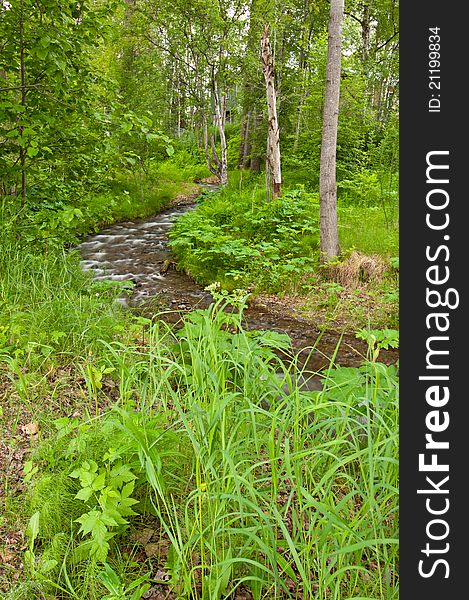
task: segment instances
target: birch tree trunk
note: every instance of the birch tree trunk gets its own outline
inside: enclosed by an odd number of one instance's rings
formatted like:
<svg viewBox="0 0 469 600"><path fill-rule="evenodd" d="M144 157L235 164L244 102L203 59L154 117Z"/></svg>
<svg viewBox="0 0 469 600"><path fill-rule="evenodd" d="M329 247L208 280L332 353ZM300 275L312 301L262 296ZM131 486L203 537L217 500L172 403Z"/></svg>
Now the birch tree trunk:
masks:
<svg viewBox="0 0 469 600"><path fill-rule="evenodd" d="M320 237L321 263L328 263L339 255L339 246L337 220L337 199L336 166L337 136L340 89L341 59L342 26L344 7L344 0L331 0L330 17L328 35L328 50L326 72L326 83L323 116L323 127L320 163Z"/></svg>
<svg viewBox="0 0 469 600"><path fill-rule="evenodd" d="M226 103L226 96L221 97L219 91L214 82L213 87L214 102L215 116L215 122L217 126L220 138L220 152L219 171L218 175L221 185L226 185L228 180L227 159L227 145L225 133Z"/></svg>
<svg viewBox="0 0 469 600"><path fill-rule="evenodd" d="M24 18L23 1L20 5L21 8L19 30L20 73L21 87L21 104L24 109L26 105L26 85L25 62L25 58L24 54L25 50L24 37L24 25L25 21ZM19 152L19 157L21 172L21 187L22 205L24 208L26 204L27 190L26 159L26 149L24 145L21 145ZM20 125L19 129L20 139L23 141L24 127Z"/></svg>
<svg viewBox="0 0 469 600"><path fill-rule="evenodd" d="M269 37L269 27L265 24L261 39L261 53L266 89L268 113L268 137L266 163L266 175L270 179L272 196L275 199L281 195L281 162L279 132L276 101L276 93L274 81L274 69L272 55L270 50Z"/></svg>

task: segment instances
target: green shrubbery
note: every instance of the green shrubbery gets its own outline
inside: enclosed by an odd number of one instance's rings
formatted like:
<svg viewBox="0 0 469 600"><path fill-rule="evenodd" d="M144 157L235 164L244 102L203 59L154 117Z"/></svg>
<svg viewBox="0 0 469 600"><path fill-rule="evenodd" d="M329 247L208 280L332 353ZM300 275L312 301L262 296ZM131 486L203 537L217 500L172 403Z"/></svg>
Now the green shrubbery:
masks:
<svg viewBox="0 0 469 600"><path fill-rule="evenodd" d="M232 185L204 203L197 210L181 217L170 232L171 247L178 259L180 266L201 282L220 281L228 288L255 283L257 289L267 289L277 291L299 285L302 278L317 261L319 237L317 217L311 209L311 195L292 191L273 203L265 203L263 188L250 187L237 190Z"/></svg>
<svg viewBox="0 0 469 600"><path fill-rule="evenodd" d="M398 596L397 575L398 382L395 368L378 363L376 353L358 369L331 366L322 377L323 391L305 392L295 386L299 365L280 362L273 350L288 347L288 337L268 332L245 332L240 325L246 297L243 293L231 298L212 290L217 300L209 309L190 314L175 339L157 322L148 329L145 344L106 344L108 368L112 366L121 392L112 409L100 417L62 418L56 421L57 433L39 447L32 457L25 511L31 516L34 533L27 570L30 582L17 587L12 597L19 598L35 584L39 594L90 600L101 598L113 585L122 590L143 586L145 579L161 581L180 598L222 599L243 585L257 599L269 597L370 597L389 600ZM130 536L145 525L161 553L136 560L140 545ZM88 529L92 520L100 522L99 532ZM99 533L106 542L93 550ZM111 472L118 478L109 483ZM223 310L232 305L235 312Z"/></svg>
<svg viewBox="0 0 469 600"><path fill-rule="evenodd" d="M180 266L200 282L220 281L229 290L240 284L253 287L256 291L281 292L306 291L317 282L319 259L319 199L317 193L306 192L302 187L286 190L280 199L266 203L263 182L251 174L238 173L230 179L229 186L205 200L198 209L179 218L170 233L171 246ZM385 215L379 206L339 206L339 234L344 254L347 250L356 249L364 253L379 253L386 257L398 253L398 235L396 229L387 226Z"/></svg>

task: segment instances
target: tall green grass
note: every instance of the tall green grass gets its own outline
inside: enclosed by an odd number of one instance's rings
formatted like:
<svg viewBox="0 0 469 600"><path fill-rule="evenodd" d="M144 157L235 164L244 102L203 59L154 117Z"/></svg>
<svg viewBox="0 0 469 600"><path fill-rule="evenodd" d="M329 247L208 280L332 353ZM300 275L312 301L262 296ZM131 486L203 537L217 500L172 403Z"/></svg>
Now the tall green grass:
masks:
<svg viewBox="0 0 469 600"><path fill-rule="evenodd" d="M396 223L391 223L382 208L377 206L339 206L338 215L339 239L342 250L347 251L353 248L364 254L378 254L387 258L399 256L399 231Z"/></svg>
<svg viewBox="0 0 469 600"><path fill-rule="evenodd" d="M40 511L40 526L37 541L38 566L44 556L56 559L56 564L45 576L31 571L29 577L42 585L42 591L63 598L98 599L106 593L99 575L107 567L95 560L78 560L75 550L80 541L75 520L83 509L69 476L76 465L90 459L100 462L107 448L119 448L119 457L137 473L136 497L141 501L130 530L112 538L108 561L126 586L146 571L150 578L161 572L167 574L166 588L178 598L214 600L231 596L236 589L247 588L255 600L277 598L354 599L387 600L398 597L398 455L398 385L395 368L364 357L363 366L357 369L332 366L322 375L323 390L307 393L295 386L299 365L279 360L278 352L288 347L288 338L268 332L247 332L240 327L245 298L239 296L235 301L220 297L208 310L189 315L176 335L156 321L147 332L145 345L106 342L107 361L118 379L120 397L113 409L98 419L61 420L58 434L39 449L32 461L39 467L29 494L30 512ZM119 548L129 545L128 534L137 523L151 524L168 553L139 566L123 559ZM60 498L51 488L60 483Z"/></svg>
<svg viewBox="0 0 469 600"><path fill-rule="evenodd" d="M43 361L49 356L62 354L71 357L93 354L101 346L98 340L105 339L111 340L126 329L129 318L118 303L114 300L121 287L93 283L91 274L82 272L77 254L55 248L46 253L27 247L22 238L24 231L14 216L8 216L4 211L0 236L0 354L9 355L26 362L31 356Z"/></svg>

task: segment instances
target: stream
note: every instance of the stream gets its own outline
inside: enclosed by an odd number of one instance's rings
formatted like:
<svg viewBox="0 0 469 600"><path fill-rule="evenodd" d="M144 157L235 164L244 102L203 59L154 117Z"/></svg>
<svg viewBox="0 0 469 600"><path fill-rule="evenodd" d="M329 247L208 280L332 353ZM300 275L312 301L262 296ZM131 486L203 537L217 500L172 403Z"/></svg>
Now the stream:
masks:
<svg viewBox="0 0 469 600"><path fill-rule="evenodd" d="M185 203L168 208L153 216L143 219L121 222L104 228L98 233L89 236L77 246L81 256L83 268L92 270L96 279L110 279L116 281L130 281L134 284L132 294L120 297L120 302L146 315L160 314L160 318L175 325L184 314L198 308L206 308L213 300L212 296L184 272L176 270L174 260L169 250L167 234L173 223L181 214L196 207L195 203ZM318 371L329 365L331 359L334 355L340 336L337 332L324 332L317 343L319 332L304 320L284 315L275 308L251 301L245 312L245 324L248 329L258 329L272 330L289 334L294 352L300 352L299 361L310 371ZM343 366L359 366L367 352L366 344L351 334L344 334L334 361ZM395 363L398 358L398 350L381 350L379 360L387 364ZM216 189L214 185L204 184L203 188ZM316 344L315 351L309 351Z"/></svg>

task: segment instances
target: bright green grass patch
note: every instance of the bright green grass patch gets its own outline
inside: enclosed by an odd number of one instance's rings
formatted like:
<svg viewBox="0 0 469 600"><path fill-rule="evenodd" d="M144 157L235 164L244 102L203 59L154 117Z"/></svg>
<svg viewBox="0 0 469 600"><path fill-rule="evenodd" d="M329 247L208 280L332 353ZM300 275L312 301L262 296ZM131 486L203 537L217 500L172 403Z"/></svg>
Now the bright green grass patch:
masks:
<svg viewBox="0 0 469 600"><path fill-rule="evenodd" d="M56 422L57 433L41 446L32 458L25 519L31 519L25 589L37 584L43 594L90 600L105 597L104 576L109 564L125 587L140 577L151 580L156 572L167 577L166 587L181 599L202 598L213 600L229 596L244 585L256 599L305 597L327 600L356 597L389 600L398 598L398 381L395 368L379 363L376 351L359 369L331 366L322 376L322 391L304 392L295 383L299 368L296 362L283 364L273 350L288 347L288 337L270 332L245 332L240 325L246 296L227 300L237 308L233 313L225 312L226 299L222 297L207 310L189 314L176 339L157 322L149 328L145 344L106 344L108 365L115 369L121 394L113 409L98 419L63 418ZM168 551L145 562L124 558L120 549L130 545L130 534L142 524L154 530L153 542ZM113 518L104 517L118 500L98 502L105 492L107 478L112 469L119 471L123 484L132 482L124 497L139 500L131 506L136 515L123 514L123 504L116 507ZM105 555L95 553L88 542L100 532L107 544ZM92 519L102 522L98 532L82 527ZM122 497L123 485L116 481L113 488ZM93 474L80 480L76 469ZM85 490L94 486L94 495Z"/></svg>
<svg viewBox="0 0 469 600"><path fill-rule="evenodd" d="M398 225L390 223L381 207L366 207L344 206L338 208L339 239L342 250L346 251L353 248L367 255L377 254L389 258L399 256L399 234Z"/></svg>
<svg viewBox="0 0 469 600"><path fill-rule="evenodd" d="M124 332L128 326L129 317L121 305L115 301L118 292L122 293L122 286L93 283L91 275L82 272L77 255L55 252L49 255L33 254L15 246L2 235L1 244L2 250L0 260L0 352L17 358L44 360L53 354L62 353L74 356L93 354L101 345L97 340L106 339L110 340Z"/></svg>

